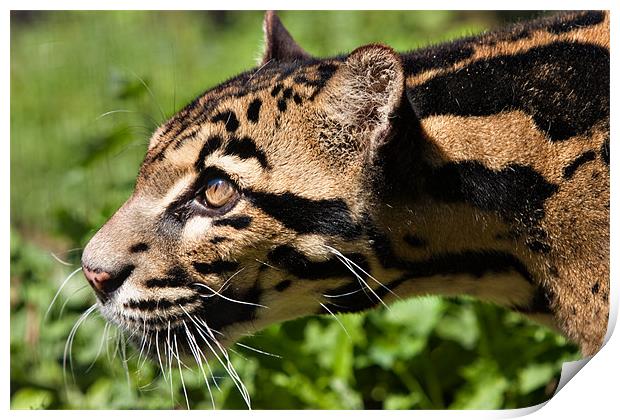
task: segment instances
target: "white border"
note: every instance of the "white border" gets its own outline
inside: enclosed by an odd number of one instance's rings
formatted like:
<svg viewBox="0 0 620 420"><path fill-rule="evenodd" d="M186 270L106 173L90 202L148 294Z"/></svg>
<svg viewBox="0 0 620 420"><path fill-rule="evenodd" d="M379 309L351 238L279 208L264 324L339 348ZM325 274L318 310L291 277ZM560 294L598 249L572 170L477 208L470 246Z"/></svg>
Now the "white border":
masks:
<svg viewBox="0 0 620 420"><path fill-rule="evenodd" d="M158 0L143 1L121 0L111 0L105 3L70 0L50 2L40 1L11 1L2 2L8 7L2 17L2 29L4 65L1 91L4 134L1 174L4 201L2 207L4 241L2 245L5 258L9 256L9 226L10 210L9 195L10 155L9 151L10 125L10 17L9 10L48 9L149 9L167 10L222 8L233 10L266 9L299 9L310 10L333 9L396 10L431 9L477 9L520 10L601 9L612 9L612 45L616 45L618 18L611 2L594 0L586 2L569 0L554 3L529 0L496 2L471 0L466 3L443 0L420 2L406 2L389 0L375 1L364 0L350 1L317 0L293 5L287 1L275 1L252 3L246 1L228 0L224 3L214 3L179 0L174 2ZM473 419L517 417L530 413L533 418L541 419L563 417L609 418L611 413L618 413L617 395L618 381L616 376L620 371L620 341L616 334L611 336L603 349L546 404L526 409L493 411L418 411L382 412L382 415L411 419L411 415L436 418L469 418ZM614 194L618 168L611 166L612 188L611 246L612 312L610 316L610 334L617 318L618 306L617 256L618 244L616 238L617 220ZM10 269L8 261L3 269L5 284L4 302L7 306L2 314L5 338L2 348L2 365L5 378L2 388L6 411L10 406L10 378L9 345L10 314L8 304ZM285 411L254 411L251 415L255 418L289 417L314 418L318 415L327 418L340 418L344 416L369 417L374 418L375 413L368 411L343 412L335 411L304 411L292 413ZM45 416L46 419L64 417L78 418L87 415L96 418L107 418L112 414L106 411L73 411L53 412L11 411L7 414L17 418ZM215 416L219 418L236 418L240 415L250 415L248 412L220 411L207 413L201 412L175 412L174 417L195 416ZM160 418L169 415L167 411L151 411L147 413L137 413L122 411L113 414L121 417L139 415ZM611 102L613 111L618 103L618 87L612 72ZM617 138L616 119L612 111L612 137ZM617 67L617 61L612 54L612 70Z"/></svg>

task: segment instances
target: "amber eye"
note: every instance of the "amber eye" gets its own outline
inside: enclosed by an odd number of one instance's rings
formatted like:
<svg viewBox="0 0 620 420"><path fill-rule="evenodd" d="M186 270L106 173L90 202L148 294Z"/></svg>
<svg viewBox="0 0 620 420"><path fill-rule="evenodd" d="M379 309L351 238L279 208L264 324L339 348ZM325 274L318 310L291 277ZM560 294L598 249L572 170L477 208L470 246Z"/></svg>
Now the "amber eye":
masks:
<svg viewBox="0 0 620 420"><path fill-rule="evenodd" d="M236 189L229 181L218 178L217 179L213 179L207 183L207 186L204 192L204 198L206 203L213 208L219 208L231 201L236 194Z"/></svg>

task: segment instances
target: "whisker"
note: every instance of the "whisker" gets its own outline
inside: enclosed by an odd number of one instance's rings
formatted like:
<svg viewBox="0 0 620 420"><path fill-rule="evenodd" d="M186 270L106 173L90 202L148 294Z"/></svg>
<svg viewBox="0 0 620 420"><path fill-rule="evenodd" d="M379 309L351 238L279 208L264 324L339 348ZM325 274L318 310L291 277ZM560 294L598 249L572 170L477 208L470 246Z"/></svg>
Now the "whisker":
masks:
<svg viewBox="0 0 620 420"><path fill-rule="evenodd" d="M357 267L361 271L368 276L372 278L382 286L391 292L391 290L375 279L367 273L358 265L351 260L336 249L326 245L323 246L334 254L355 276L361 284L367 288L384 307L389 308L376 292L368 284L355 270L353 266Z"/></svg>
<svg viewBox="0 0 620 420"><path fill-rule="evenodd" d="M55 254L56 253L50 252L50 254L55 260L61 264L65 265L66 266L72 266L75 265L68 262L64 261Z"/></svg>
<svg viewBox="0 0 620 420"><path fill-rule="evenodd" d="M246 387L241 380L231 363L226 352L215 338L210 329L204 320L189 317L192 322L197 326L197 331L216 358L229 375L235 385L236 386L249 409L251 409L250 397ZM205 333L211 337L211 341L217 346L228 363L224 363L211 344L208 338L203 335L203 325L206 329ZM187 312L183 307L182 309L187 315ZM200 321L201 325L196 321Z"/></svg>
<svg viewBox="0 0 620 420"><path fill-rule="evenodd" d="M92 362L86 370L87 374L92 368L95 364L102 352L104 343L108 333L110 325L107 321L106 323L102 334L102 336L98 350Z"/></svg>
<svg viewBox="0 0 620 420"><path fill-rule="evenodd" d="M191 351L201 372L209 393L211 401L212 407L215 410L215 405L212 391L206 374L202 365L202 360L197 350L198 346L194 336L190 331L185 321L183 321L184 329L185 327L187 341Z"/></svg>
<svg viewBox="0 0 620 420"><path fill-rule="evenodd" d="M318 302L325 310L329 312L329 313L338 323L342 328L350 340L351 338L351 337L344 325L340 320L327 306L320 302Z"/></svg>
<svg viewBox="0 0 620 420"><path fill-rule="evenodd" d="M157 106L160 112L162 119L162 123L165 119L166 121L166 116L164 112L154 94L150 88L146 83L141 77L131 70L130 71L141 83L147 90L149 94ZM157 126L161 124L155 124Z"/></svg>
<svg viewBox="0 0 620 420"><path fill-rule="evenodd" d="M90 286L86 284L79 287L79 288L74 291L66 298L61 307L58 316L58 318L62 318L64 311L66 307L73 297L79 293L83 290L89 287Z"/></svg>
<svg viewBox="0 0 620 420"><path fill-rule="evenodd" d="M101 119L109 115L115 114L118 113L135 113L136 111L129 110L125 109L117 109L119 110L114 110L106 112L98 116L95 120L96 121Z"/></svg>
<svg viewBox="0 0 620 420"><path fill-rule="evenodd" d="M231 302L236 303L265 308L268 309L268 307L264 305L256 303L242 301L231 298L228 297L220 293L219 293L210 287L205 284L198 283L194 283L197 285L203 287L207 289L213 293L213 295L204 295L200 294L201 297L205 297L207 298L212 297L215 295L220 297Z"/></svg>
<svg viewBox="0 0 620 420"><path fill-rule="evenodd" d="M334 248L327 245L323 246L329 249L333 252L340 254L340 256L346 259L354 266L378 284L387 291L395 296L395 297L400 298L400 296L394 292L382 283L369 273L367 272L361 267L353 261L345 256L341 252Z"/></svg>
<svg viewBox="0 0 620 420"><path fill-rule="evenodd" d="M278 358L282 358L282 356L275 354L270 353L256 348L250 346L239 342L237 342L236 345L261 354L270 356Z"/></svg>
<svg viewBox="0 0 620 420"><path fill-rule="evenodd" d="M78 319L72 328L65 344L63 356L63 375L65 383L65 386L67 386L66 375L66 370L67 354L69 357L69 361L72 377L75 383L75 378L73 369L72 350L73 341L76 334L80 326L97 308L97 304L94 304L86 310Z"/></svg>
<svg viewBox="0 0 620 420"><path fill-rule="evenodd" d="M82 267L79 267L71 273L68 276L63 282L54 296L47 310L43 319L44 323L45 322L50 312L50 311L61 292L62 290L70 279L77 273L82 270Z"/></svg>
<svg viewBox="0 0 620 420"><path fill-rule="evenodd" d="M185 398L187 409L190 410L189 400L188 399L186 387L182 371L178 349L177 336L178 335L174 334L174 342L176 350L176 356L179 374L181 379L182 387Z"/></svg>

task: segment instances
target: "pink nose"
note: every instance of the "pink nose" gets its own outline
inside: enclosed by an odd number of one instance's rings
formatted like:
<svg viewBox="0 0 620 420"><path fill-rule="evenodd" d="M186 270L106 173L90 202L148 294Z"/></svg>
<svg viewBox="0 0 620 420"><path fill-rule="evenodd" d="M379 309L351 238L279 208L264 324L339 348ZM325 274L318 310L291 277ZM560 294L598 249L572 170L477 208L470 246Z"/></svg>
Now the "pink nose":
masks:
<svg viewBox="0 0 620 420"><path fill-rule="evenodd" d="M91 269L87 266L83 266L83 272L86 278L93 288L100 292L105 292L106 287L105 284L110 280L112 276L108 273L99 269Z"/></svg>
<svg viewBox="0 0 620 420"><path fill-rule="evenodd" d="M84 275L96 293L99 298L103 301L107 300L113 292L119 288L132 273L135 267L132 265L128 265L115 272L108 272L98 268L93 269L84 264L82 266Z"/></svg>

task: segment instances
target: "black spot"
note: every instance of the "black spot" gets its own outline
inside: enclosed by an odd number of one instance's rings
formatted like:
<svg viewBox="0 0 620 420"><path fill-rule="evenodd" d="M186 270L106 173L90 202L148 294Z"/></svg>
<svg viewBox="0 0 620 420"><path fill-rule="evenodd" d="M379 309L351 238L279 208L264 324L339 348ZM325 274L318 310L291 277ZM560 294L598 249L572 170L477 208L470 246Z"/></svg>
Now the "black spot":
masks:
<svg viewBox="0 0 620 420"><path fill-rule="evenodd" d="M355 278L352 272L339 259L335 257L322 261L313 261L298 250L288 245L282 245L277 247L268 254L268 259L276 266L301 279L312 280L319 280L331 278ZM369 274L370 269L366 258L361 254L357 253L346 254L344 255ZM362 272L358 270L358 273L363 276Z"/></svg>
<svg viewBox="0 0 620 420"><path fill-rule="evenodd" d="M601 148L600 154L603 161L608 167L610 163L610 146L609 137L607 137Z"/></svg>
<svg viewBox="0 0 620 420"><path fill-rule="evenodd" d="M279 292L282 292L287 289L292 285L292 281L290 279L286 279L276 284L274 288L276 290Z"/></svg>
<svg viewBox="0 0 620 420"><path fill-rule="evenodd" d="M276 97L283 87L281 84L278 84L272 89L271 94L272 97Z"/></svg>
<svg viewBox="0 0 620 420"><path fill-rule="evenodd" d="M226 146L224 153L230 155L235 155L242 159L248 159L252 158L257 159L260 164L263 168L268 168L269 166L266 155L262 150L258 148L253 140L248 137L238 138L234 137L229 140Z"/></svg>
<svg viewBox="0 0 620 420"><path fill-rule="evenodd" d="M570 179L574 175L578 168L588 162L595 160L596 156L595 151L589 151L582 154L567 166L563 169L563 177L566 179Z"/></svg>
<svg viewBox="0 0 620 420"><path fill-rule="evenodd" d="M543 176L530 167L517 164L512 164L498 171L493 170L476 161L463 161L458 163L452 162L433 170L431 174L426 181L426 191L436 199L447 202L464 202L483 210L496 212L508 222L518 222L522 227L535 228L545 215L544 205L546 200L558 191L558 187L554 184L547 182Z"/></svg>
<svg viewBox="0 0 620 420"><path fill-rule="evenodd" d="M220 236L216 236L210 240L210 243L215 244L217 244L226 241L228 238Z"/></svg>
<svg viewBox="0 0 620 420"><path fill-rule="evenodd" d="M211 119L211 122L215 123L220 122L224 122L227 132L235 132L239 126L239 122L234 112L230 111L225 111L218 114Z"/></svg>
<svg viewBox="0 0 620 420"><path fill-rule="evenodd" d="M220 148L222 144L222 139L218 136L212 136L206 140L200 152L197 160L195 164L196 171L203 170L205 158L210 155Z"/></svg>
<svg viewBox="0 0 620 420"><path fill-rule="evenodd" d="M531 116L539 129L554 141L561 141L586 132L598 121L609 116L609 50L595 45L564 42L557 42L534 48L520 54L499 56L477 61L457 71L439 75L424 83L408 90L407 95L419 119L434 115L487 116L511 110L520 110Z"/></svg>
<svg viewBox="0 0 620 420"><path fill-rule="evenodd" d="M575 16L570 19L562 19L555 22L546 28L550 33L559 34L590 26L594 26L604 21L604 13L600 11L590 11Z"/></svg>
<svg viewBox="0 0 620 420"><path fill-rule="evenodd" d="M279 99L277 103L278 108L281 112L285 112L287 108L287 103L286 99Z"/></svg>
<svg viewBox="0 0 620 420"><path fill-rule="evenodd" d="M600 287L600 286L599 282L596 282L592 287L591 291L592 291L593 294L598 294Z"/></svg>
<svg viewBox="0 0 620 420"><path fill-rule="evenodd" d="M302 234L319 234L339 236L349 239L357 238L361 233L361 227L353 221L348 207L342 199L329 199L313 200L288 192L279 194L275 194L255 191L249 194L249 198L255 206L259 208L272 217L276 219L286 227Z"/></svg>
<svg viewBox="0 0 620 420"><path fill-rule="evenodd" d="M296 104L299 105L302 103L302 99L296 92L293 96L293 99Z"/></svg>
<svg viewBox="0 0 620 420"><path fill-rule="evenodd" d="M411 246L416 248L423 247L427 245L428 245L427 241L424 239L412 234L406 234L403 238L406 243Z"/></svg>
<svg viewBox="0 0 620 420"><path fill-rule="evenodd" d="M145 286L149 288L162 288L166 287L168 288L183 287L188 285L191 281L189 275L183 268L179 267L175 267L170 269L165 277L160 278L156 278L150 279L145 282Z"/></svg>
<svg viewBox="0 0 620 420"><path fill-rule="evenodd" d="M247 228L251 224L252 218L248 216L235 216L229 218L214 220L213 222L213 226L229 226L235 229L239 230Z"/></svg>
<svg viewBox="0 0 620 420"><path fill-rule="evenodd" d="M232 261L219 260L209 263L194 262L193 266L196 271L202 274L221 274L227 272L236 270L240 264Z"/></svg>
<svg viewBox="0 0 620 420"><path fill-rule="evenodd" d="M134 245L130 247L130 253L139 253L147 251L149 248L148 244L147 244L143 242L139 242L141 243L134 244Z"/></svg>
<svg viewBox="0 0 620 420"><path fill-rule="evenodd" d="M262 102L261 100L257 98L252 101L248 107L247 112L247 119L253 123L257 123L259 120L259 115Z"/></svg>

